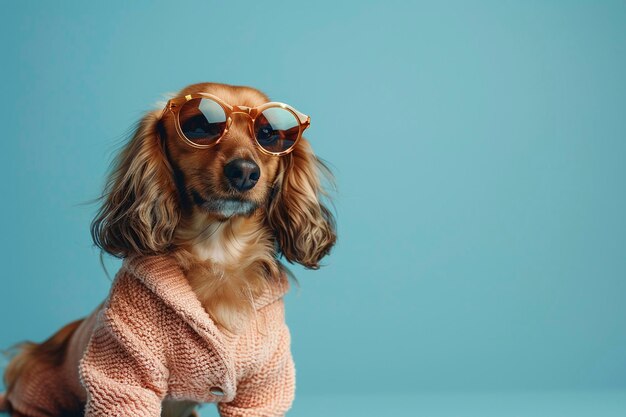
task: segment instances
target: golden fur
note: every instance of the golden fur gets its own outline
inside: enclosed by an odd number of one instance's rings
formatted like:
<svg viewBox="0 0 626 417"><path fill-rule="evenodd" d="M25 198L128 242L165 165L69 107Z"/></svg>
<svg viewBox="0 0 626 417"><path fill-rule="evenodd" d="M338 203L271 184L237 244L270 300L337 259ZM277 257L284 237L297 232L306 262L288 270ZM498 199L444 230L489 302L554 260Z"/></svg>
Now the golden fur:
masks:
<svg viewBox="0 0 626 417"><path fill-rule="evenodd" d="M285 268L278 259L281 255L291 263L296 262L308 268L317 269L321 258L328 254L336 239L334 217L320 199L326 195L319 176L333 177L324 163L315 156L307 140L302 138L290 154L279 157L265 154L258 150L248 129L246 115L236 114L227 135L214 147L207 149L193 149L177 136L171 112L160 118L160 109L148 112L139 122L134 133L115 158L102 195L98 199L102 204L91 225L91 232L94 242L103 252L121 258L134 254L171 254L176 258L203 306L217 324L235 333L254 311L252 302L272 279L283 273ZM245 200L254 207L254 211L229 215L204 209L198 200L235 198L236 192L228 188L223 175L223 165L235 158L253 159L261 168L261 176L254 188L245 192ZM74 329L80 324L80 320L69 324L43 343L24 342L4 373L5 384L9 390L34 359L54 363L62 359L66 344ZM210 83L188 85L179 95L205 92L218 96L232 105L257 106L270 100L262 92L249 87Z"/></svg>
<svg viewBox="0 0 626 417"><path fill-rule="evenodd" d="M320 201L322 190L318 176L319 167L328 172L314 155L306 139L301 140L294 151L283 157L270 156L259 151L249 133L245 115L234 121L225 138L213 148L202 150L191 148L178 137L175 130L173 117L167 112L161 121L158 110L149 113L141 120L133 138L117 159L105 191L106 200L92 225L92 235L97 245L114 256L123 257L131 253L170 253L175 255L186 272L191 285L209 314L224 327L234 330L237 316L251 312L251 300L262 291L265 284L279 273L281 268L276 258L279 250L289 262L297 262L309 268L317 268L319 260L327 253L335 241L334 222L331 214ZM228 198L234 194L225 184L222 167L237 156L252 159L260 166L262 174L255 187L246 192L248 200L259 206L250 216L233 216L226 218L218 213L207 212L194 203L193 192L207 198ZM193 85L182 90L179 95L206 92L216 95L233 105L257 106L270 100L263 93L251 88L206 83ZM207 243L217 247L225 255L217 257L205 256ZM210 239L213 233L219 233L219 240Z"/></svg>

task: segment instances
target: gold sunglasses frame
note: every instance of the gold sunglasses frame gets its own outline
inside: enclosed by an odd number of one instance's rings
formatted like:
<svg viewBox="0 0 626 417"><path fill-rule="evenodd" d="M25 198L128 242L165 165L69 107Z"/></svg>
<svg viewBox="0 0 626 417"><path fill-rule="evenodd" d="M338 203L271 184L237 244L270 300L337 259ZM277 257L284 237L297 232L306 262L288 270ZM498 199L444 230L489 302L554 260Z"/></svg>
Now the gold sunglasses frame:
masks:
<svg viewBox="0 0 626 417"><path fill-rule="evenodd" d="M238 106L232 106L222 100L218 97L207 93L196 93L170 99L163 110L160 117L161 119L169 110L174 115L176 130L180 138L184 140L187 144L195 148L204 149L210 148L218 144L225 136L233 122L232 115L236 113L248 114L250 122L248 124L249 130L257 146L263 153L275 156L281 156L291 152L301 138L304 130L310 126L310 116L300 112L291 106L280 102L268 102L256 107ZM226 117L226 126L223 132L213 143L204 145L197 144L193 142L185 136L180 125L179 113L184 104L189 101L197 98L208 98L219 104L224 110ZM267 150L259 143L254 130L254 124L257 117L265 110L274 107L285 109L294 115L299 124L299 128L298 135L292 146L287 150L279 152L272 152Z"/></svg>

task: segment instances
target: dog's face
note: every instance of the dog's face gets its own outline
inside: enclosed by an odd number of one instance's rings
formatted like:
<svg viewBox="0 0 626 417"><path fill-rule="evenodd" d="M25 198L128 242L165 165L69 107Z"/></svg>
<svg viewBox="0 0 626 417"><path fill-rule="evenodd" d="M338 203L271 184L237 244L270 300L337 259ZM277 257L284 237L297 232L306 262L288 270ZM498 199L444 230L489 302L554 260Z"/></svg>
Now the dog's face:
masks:
<svg viewBox="0 0 626 417"><path fill-rule="evenodd" d="M250 215L257 209L267 204L273 186L281 167L280 156L269 155L259 149L249 127L250 117L243 113L234 113L232 123L224 137L213 147L205 149L194 148L178 135L175 124L175 115L171 112L166 112L161 121L160 130L169 160L174 170L182 204L185 212L189 212L193 205L219 219ZM254 107L270 101L264 94L257 90L247 87L236 87L217 84L201 84L191 86L181 91L180 96L197 93L208 93L216 96L232 106L239 105ZM180 114L181 124L190 115Z"/></svg>
<svg viewBox="0 0 626 417"><path fill-rule="evenodd" d="M192 147L178 135L173 113L156 110L146 114L139 123L133 136L117 156L101 198L104 202L91 225L91 233L96 245L113 256L126 257L132 254L150 255L167 253L182 245L176 232L181 230L180 225L191 223L192 229L205 227L202 223L247 218L253 214L275 240L280 251L289 262L297 262L309 268L317 268L321 258L329 252L336 239L334 217L319 198L325 193L320 180L320 174L331 176L330 171L314 154L308 141L303 137L295 143L290 153L281 156L269 155L260 150L249 128L249 115L241 113L231 113L232 123L223 138L212 147L203 149ZM212 94L232 106L256 107L271 100L254 88L211 83L193 84L182 90L178 96L202 92ZM182 114L178 116L183 124L186 116Z"/></svg>

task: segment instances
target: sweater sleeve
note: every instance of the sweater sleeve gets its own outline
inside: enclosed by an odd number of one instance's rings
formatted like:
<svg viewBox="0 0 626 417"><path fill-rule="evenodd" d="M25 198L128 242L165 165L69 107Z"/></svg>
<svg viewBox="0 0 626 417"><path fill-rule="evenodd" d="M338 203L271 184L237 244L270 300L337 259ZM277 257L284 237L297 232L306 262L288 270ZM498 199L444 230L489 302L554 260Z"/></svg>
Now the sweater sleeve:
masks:
<svg viewBox="0 0 626 417"><path fill-rule="evenodd" d="M167 392L167 370L158 357L158 349L154 345L155 337L158 333L154 310L142 295L141 290L128 283L118 282L113 286L109 301L100 313L92 335L79 364L80 379L87 392L87 398L84 417L124 416L135 417L159 417L161 413L161 403Z"/></svg>
<svg viewBox="0 0 626 417"><path fill-rule="evenodd" d="M237 393L233 401L227 403L219 402L217 406L221 417L274 417L283 416L290 409L295 396L295 367L290 348L290 334L286 323L281 333L281 340L276 351L268 361L255 374L239 383L237 389Z"/></svg>

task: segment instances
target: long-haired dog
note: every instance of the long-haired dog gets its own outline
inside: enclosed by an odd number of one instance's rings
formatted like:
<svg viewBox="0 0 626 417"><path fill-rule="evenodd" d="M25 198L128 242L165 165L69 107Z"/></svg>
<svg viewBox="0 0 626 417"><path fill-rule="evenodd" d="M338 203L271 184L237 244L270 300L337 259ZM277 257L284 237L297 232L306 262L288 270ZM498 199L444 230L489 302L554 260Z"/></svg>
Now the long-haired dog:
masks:
<svg viewBox="0 0 626 417"><path fill-rule="evenodd" d="M334 217L325 204L325 177L332 185L332 175L327 167L313 152L309 142L301 135L306 117L287 105L296 122L285 128L277 139L264 129L273 111L253 112L271 100L255 88L212 83L201 83L187 86L176 96L184 102L198 100L195 106L184 106L174 99L168 108L148 112L139 122L133 135L117 155L99 201L101 205L91 225L93 241L103 251L120 259L135 255L169 254L176 259L199 301L214 322L235 333L254 311L254 298L263 293L269 280L287 271L279 258L317 270L321 258L328 254L336 239ZM22 342L3 375L8 394L36 363L59 364L70 347L72 334L83 320L78 320L65 326L43 343ZM217 99L209 104L226 103L232 111L225 117L210 120L212 109L200 103L203 94ZM0 406L11 407L0 393Z"/></svg>

